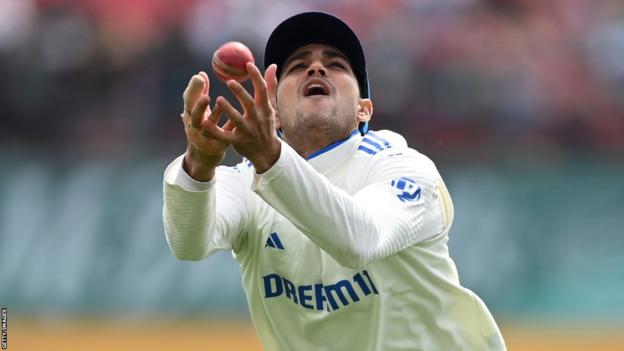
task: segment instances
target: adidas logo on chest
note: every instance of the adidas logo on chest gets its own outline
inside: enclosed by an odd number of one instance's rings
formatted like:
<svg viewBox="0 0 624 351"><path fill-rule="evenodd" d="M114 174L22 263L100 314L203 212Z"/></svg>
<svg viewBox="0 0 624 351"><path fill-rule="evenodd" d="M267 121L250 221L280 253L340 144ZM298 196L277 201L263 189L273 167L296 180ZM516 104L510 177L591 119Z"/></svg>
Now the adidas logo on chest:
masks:
<svg viewBox="0 0 624 351"><path fill-rule="evenodd" d="M279 237L277 232L272 232L268 237L264 246L265 248L269 248L268 247L280 250L284 250L285 249L283 244Z"/></svg>

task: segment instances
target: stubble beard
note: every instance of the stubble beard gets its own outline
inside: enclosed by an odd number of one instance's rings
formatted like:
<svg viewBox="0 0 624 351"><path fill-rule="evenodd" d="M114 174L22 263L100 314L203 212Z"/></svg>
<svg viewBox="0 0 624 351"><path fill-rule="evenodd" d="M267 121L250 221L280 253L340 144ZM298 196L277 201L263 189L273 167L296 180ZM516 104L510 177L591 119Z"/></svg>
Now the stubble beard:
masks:
<svg viewBox="0 0 624 351"><path fill-rule="evenodd" d="M343 116L339 116L340 110L335 106L329 113L312 113L306 117L300 110L295 113L295 118L290 128L284 129L286 142L294 148L301 156L306 157L310 154L320 149L346 137L350 133L353 128L350 124L348 117Z"/></svg>

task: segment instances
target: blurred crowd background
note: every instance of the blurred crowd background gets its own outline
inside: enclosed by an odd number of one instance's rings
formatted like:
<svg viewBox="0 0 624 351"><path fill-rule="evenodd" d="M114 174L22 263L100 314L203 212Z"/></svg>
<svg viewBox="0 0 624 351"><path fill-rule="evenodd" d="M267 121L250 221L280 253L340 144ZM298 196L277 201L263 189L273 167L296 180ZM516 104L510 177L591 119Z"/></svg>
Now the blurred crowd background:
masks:
<svg viewBox="0 0 624 351"><path fill-rule="evenodd" d="M624 4L617 0L440 0L306 1L205 0L1 0L0 5L0 112L0 139L3 145L30 149L85 150L112 155L137 149L166 152L182 138L177 119L181 93L189 77L198 70L209 71L213 50L227 40L239 40L250 46L260 64L265 41L273 27L288 15L304 10L323 9L343 17L359 34L367 52L375 107L374 126L400 130L421 148L434 153L458 153L466 157L484 157L521 149L537 149L557 155L561 152L584 150L601 153L619 153L624 149ZM213 84L215 94L222 94L223 84Z"/></svg>
<svg viewBox="0 0 624 351"><path fill-rule="evenodd" d="M358 33L365 48L375 109L371 129L391 129L404 135L411 146L433 158L445 178L455 203L456 215L449 245L464 284L482 296L503 328L536 320L560 325L624 326L624 185L624 2L620 0L270 0L0 0L0 305L8 306L10 315L187 316L239 315L248 319L237 264L226 252L201 263L177 262L167 249L162 226L162 171L186 146L180 118L183 90L192 74L204 69L212 79L211 96L230 95L209 67L214 50L226 41L237 40L250 46L261 68L264 45L272 29L289 15L308 10L322 10L343 17ZM240 158L231 152L226 160L231 165Z"/></svg>

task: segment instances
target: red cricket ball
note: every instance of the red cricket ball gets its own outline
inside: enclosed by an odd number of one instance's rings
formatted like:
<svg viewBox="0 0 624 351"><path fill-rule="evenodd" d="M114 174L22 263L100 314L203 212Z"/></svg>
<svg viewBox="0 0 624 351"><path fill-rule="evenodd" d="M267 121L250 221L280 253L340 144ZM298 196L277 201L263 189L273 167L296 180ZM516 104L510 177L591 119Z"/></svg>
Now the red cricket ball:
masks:
<svg viewBox="0 0 624 351"><path fill-rule="evenodd" d="M249 78L249 75L246 69L246 62L255 62L252 52L247 46L242 43L233 41L224 44L215 51L212 61L212 65L214 72L218 78L224 82L233 79L242 82Z"/></svg>

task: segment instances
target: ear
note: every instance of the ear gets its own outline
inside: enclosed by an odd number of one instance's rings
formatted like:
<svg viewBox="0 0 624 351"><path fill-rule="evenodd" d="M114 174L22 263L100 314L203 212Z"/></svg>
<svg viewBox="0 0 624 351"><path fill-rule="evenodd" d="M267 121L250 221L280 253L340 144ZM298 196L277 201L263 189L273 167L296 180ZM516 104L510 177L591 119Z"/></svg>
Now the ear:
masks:
<svg viewBox="0 0 624 351"><path fill-rule="evenodd" d="M358 103L358 107L357 118L358 122L367 122L371 119L373 112L373 104L371 100L369 99L360 99Z"/></svg>

